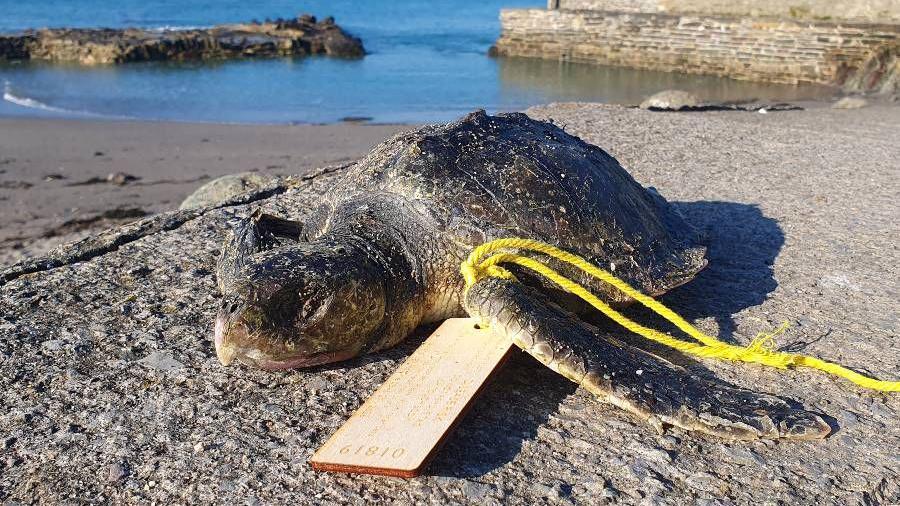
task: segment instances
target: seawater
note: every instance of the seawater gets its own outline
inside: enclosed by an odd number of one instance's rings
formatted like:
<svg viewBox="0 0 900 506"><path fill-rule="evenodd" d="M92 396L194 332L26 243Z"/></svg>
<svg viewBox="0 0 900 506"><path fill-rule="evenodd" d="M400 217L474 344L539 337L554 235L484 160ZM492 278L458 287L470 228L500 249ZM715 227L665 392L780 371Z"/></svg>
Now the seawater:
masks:
<svg viewBox="0 0 900 506"><path fill-rule="evenodd" d="M177 63L156 62L94 67L25 63L0 65L0 86L4 87L0 115L48 116L249 123L326 123L361 117L377 122L417 123L449 120L479 107L493 112L525 109L531 105L557 101L593 101L631 104L656 91L673 88L688 89L709 100L794 100L822 98L831 92L823 87L758 84L721 78L642 71L535 59L487 57L487 50L499 34L499 12L502 7L543 7L546 1L518 0L427 1L401 0L239 1L178 0L0 0L0 33L40 27L101 27L188 28L310 13L319 17L332 15L342 27L361 38L369 54L361 60L343 60L324 57Z"/></svg>

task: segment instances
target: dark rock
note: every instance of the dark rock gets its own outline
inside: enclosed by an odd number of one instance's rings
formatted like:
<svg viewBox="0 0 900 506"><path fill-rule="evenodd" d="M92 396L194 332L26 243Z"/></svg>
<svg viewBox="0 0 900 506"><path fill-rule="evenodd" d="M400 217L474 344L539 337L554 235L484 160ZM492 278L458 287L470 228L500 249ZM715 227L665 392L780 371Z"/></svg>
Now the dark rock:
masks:
<svg viewBox="0 0 900 506"><path fill-rule="evenodd" d="M186 60L288 56L322 54L339 57L362 57L365 53L361 40L342 30L330 17L317 23L313 16L304 15L294 19L279 19L274 22L221 25L206 29L150 31L136 28L114 29L77 29L69 28L29 30L19 34L0 35L0 60L45 60L57 62L75 62L87 65L156 60Z"/></svg>

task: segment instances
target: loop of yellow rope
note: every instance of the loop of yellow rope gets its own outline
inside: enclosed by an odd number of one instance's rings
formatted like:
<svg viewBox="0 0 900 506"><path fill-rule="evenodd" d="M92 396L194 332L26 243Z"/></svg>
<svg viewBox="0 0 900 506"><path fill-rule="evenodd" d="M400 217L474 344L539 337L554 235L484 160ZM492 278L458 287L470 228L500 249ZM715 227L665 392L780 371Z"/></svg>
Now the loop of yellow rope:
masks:
<svg viewBox="0 0 900 506"><path fill-rule="evenodd" d="M695 356L761 364L777 368L800 367L814 368L846 379L860 386L874 390L896 392L900 391L900 381L886 381L870 378L842 366L813 357L794 353L779 352L774 350L774 336L788 328L786 324L770 334L760 334L746 347L732 345L705 334L673 311L651 297L642 293L607 271L578 256L542 242L528 239L511 238L491 241L475 248L461 266L461 270L467 290L483 277L496 277L506 279L515 279L512 273L501 265L512 263L529 269L547 278L564 290L578 296L628 330L656 342ZM698 342L686 341L641 325L611 307L581 285L567 278L538 260L530 257L508 252L494 253L499 250L526 250L542 254L571 265L595 278L607 283L669 321Z"/></svg>

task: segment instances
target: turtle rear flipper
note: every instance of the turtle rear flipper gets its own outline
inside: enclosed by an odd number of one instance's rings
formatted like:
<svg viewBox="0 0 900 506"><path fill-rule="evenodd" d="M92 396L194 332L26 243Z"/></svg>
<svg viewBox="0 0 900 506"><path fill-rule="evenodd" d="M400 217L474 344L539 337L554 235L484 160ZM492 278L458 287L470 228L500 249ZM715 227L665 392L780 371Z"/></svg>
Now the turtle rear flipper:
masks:
<svg viewBox="0 0 900 506"><path fill-rule="evenodd" d="M517 282L487 277L476 283L467 293L465 306L470 315L489 324L494 331L504 333L518 346L552 369L582 386L601 399L642 417L658 428L667 424L731 439L783 438L814 439L826 437L831 429L818 414L790 407L783 399L701 379L684 369L606 335L545 300L538 292Z"/></svg>
<svg viewBox="0 0 900 506"><path fill-rule="evenodd" d="M270 215L257 210L247 217L242 218L232 225L232 231L225 243L217 263L216 271L218 284L222 293L226 293L228 288L238 277L243 266L250 262L253 254L275 248L288 243L295 243L302 240L303 232L303 227L301 223Z"/></svg>

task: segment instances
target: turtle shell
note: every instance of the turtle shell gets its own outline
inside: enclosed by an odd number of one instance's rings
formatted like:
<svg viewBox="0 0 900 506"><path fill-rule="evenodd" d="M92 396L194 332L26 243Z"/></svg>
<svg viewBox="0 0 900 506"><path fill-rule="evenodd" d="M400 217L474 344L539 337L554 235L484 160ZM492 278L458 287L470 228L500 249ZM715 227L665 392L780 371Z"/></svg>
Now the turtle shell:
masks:
<svg viewBox="0 0 900 506"><path fill-rule="evenodd" d="M553 124L535 120L519 112L490 116L480 110L448 125L428 126L395 136L374 149L368 156L353 166L327 197L332 207L346 200L383 193L401 196L413 203L450 243L458 245L462 251L448 252L455 263L470 248L499 237L526 237L546 242L577 254L612 272L646 293L660 294L689 280L706 265L705 248L697 244L697 234L662 196L639 185L609 153L570 134ZM628 299L606 292L612 301Z"/></svg>

